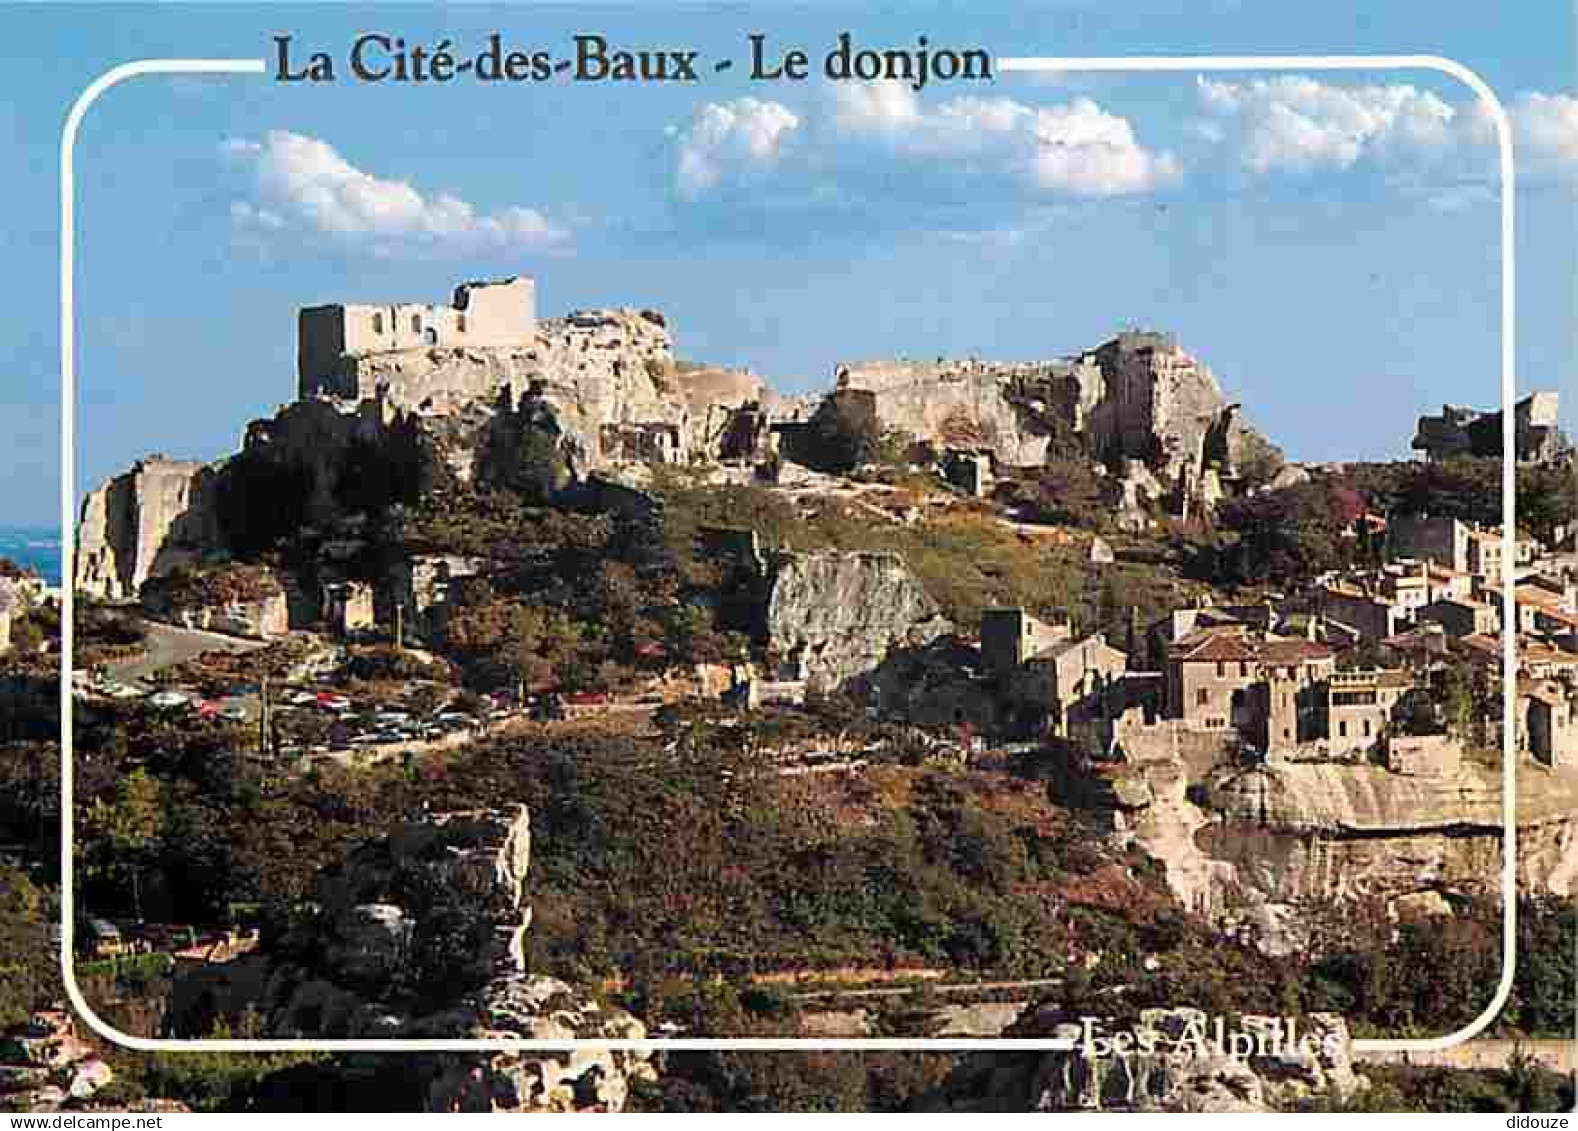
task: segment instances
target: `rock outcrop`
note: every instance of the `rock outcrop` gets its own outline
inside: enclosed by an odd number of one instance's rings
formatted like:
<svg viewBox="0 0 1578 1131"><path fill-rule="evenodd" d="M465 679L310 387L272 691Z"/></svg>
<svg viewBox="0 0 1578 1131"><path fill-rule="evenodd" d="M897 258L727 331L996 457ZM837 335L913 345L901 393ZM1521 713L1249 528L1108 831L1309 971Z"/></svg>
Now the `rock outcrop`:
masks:
<svg viewBox="0 0 1578 1131"><path fill-rule="evenodd" d="M214 493L215 470L211 465L153 455L135 464L132 469L92 491L83 502L78 532L75 585L79 591L104 601L135 601L145 581L182 565L200 561L221 544Z"/></svg>
<svg viewBox="0 0 1578 1131"><path fill-rule="evenodd" d="M1437 777L1399 775L1378 767L1312 763L1269 766L1217 775L1208 782L1206 804L1216 820L1195 837L1207 855L1233 864L1239 885L1271 901L1379 896L1394 900L1418 892L1496 893L1499 889L1502 831L1501 777L1499 768L1468 760L1457 774ZM1578 890L1578 772L1525 765L1519 766L1517 807L1519 890L1568 896Z"/></svg>
<svg viewBox="0 0 1578 1131"><path fill-rule="evenodd" d="M525 940L531 917L526 885L531 848L530 822L524 806L511 809L431 814L404 822L384 837L358 846L319 876L316 916L258 952L230 963L191 971L177 980L172 1017L182 1035L249 1013L269 1036L521 1039L642 1039L646 1028L624 1011L603 1007L564 982L527 971ZM423 1057L414 1061L430 1111L619 1110L632 1080L651 1076L647 1054L588 1048L560 1053L517 1051Z"/></svg>
<svg viewBox="0 0 1578 1131"><path fill-rule="evenodd" d="M1005 1035L1016 1037L1044 1037L1077 1042L1075 1050L1052 1052L1033 1058L1003 1058L996 1069L977 1062L994 1105L1019 1110L1241 1113L1289 1110L1320 1100L1345 1100L1368 1085L1352 1068L1346 1023L1335 1014L1314 1014L1296 1020L1291 1041L1283 1019L1246 1015L1217 1033L1216 1021L1197 1008L1144 1009L1134 1021L1075 1017L1057 1009L1031 1011ZM1083 1043L1088 1031L1095 1039L1121 1032L1132 1034L1135 1047L1125 1050Z"/></svg>
<svg viewBox="0 0 1578 1131"><path fill-rule="evenodd" d="M769 562L770 588L766 606L766 633L769 652L778 659L786 677L805 680L811 690L834 691L877 668L894 649L923 646L953 628L898 554L823 551L810 553L779 553Z"/></svg>
<svg viewBox="0 0 1578 1131"><path fill-rule="evenodd" d="M187 628L219 632L255 639L267 639L285 635L290 626L289 603L285 587L273 572L263 567L228 565L208 571L180 571L150 578L143 587L142 600L144 611L155 618Z"/></svg>
<svg viewBox="0 0 1578 1131"><path fill-rule="evenodd" d="M1076 802L1109 813L1116 835L1135 841L1164 864L1169 885L1188 907L1211 916L1237 914L1278 920L1265 936L1297 936L1297 923L1284 921L1298 905L1323 906L1343 899L1382 899L1396 906L1442 906L1439 894L1495 895L1499 889L1502 830L1500 770L1468 759L1457 773L1441 776L1395 774L1379 766L1323 763L1280 763L1250 768L1223 767L1203 773L1189 769L1181 758L1155 758L1108 769L1081 786ZM1578 889L1578 773L1521 765L1517 809L1519 890L1569 896Z"/></svg>
<svg viewBox="0 0 1578 1131"><path fill-rule="evenodd" d="M1276 450L1244 422L1238 405L1229 403L1212 371L1165 334L1126 331L1092 351L1057 360L1015 363L939 360L932 362L890 361L853 362L839 366L834 395L868 398L881 431L908 435L939 448L988 448L1000 464L1040 465L1053 455L1068 455L1068 444L1077 443L1086 455L1117 467L1127 460L1141 461L1166 481L1167 489L1188 501L1212 502L1210 495L1221 493L1212 478L1236 478L1253 462L1277 459Z"/></svg>

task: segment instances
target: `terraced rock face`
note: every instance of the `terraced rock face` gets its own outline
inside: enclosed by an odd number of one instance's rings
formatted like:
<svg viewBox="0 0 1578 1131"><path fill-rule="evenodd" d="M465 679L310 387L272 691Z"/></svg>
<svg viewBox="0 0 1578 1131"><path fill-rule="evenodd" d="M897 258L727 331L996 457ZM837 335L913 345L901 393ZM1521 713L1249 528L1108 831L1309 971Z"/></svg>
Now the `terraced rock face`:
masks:
<svg viewBox="0 0 1578 1131"><path fill-rule="evenodd" d="M1379 767L1308 763L1217 770L1190 790L1188 770L1174 758L1132 764L1112 773L1107 805L1124 831L1165 864L1170 885L1187 905L1216 915L1232 908L1322 904L1351 897L1404 901L1428 893L1495 894L1500 888L1502 849L1501 770L1468 760L1457 774L1438 777L1399 775ZM1578 892L1578 772L1520 765L1516 816L1520 891L1566 895Z"/></svg>

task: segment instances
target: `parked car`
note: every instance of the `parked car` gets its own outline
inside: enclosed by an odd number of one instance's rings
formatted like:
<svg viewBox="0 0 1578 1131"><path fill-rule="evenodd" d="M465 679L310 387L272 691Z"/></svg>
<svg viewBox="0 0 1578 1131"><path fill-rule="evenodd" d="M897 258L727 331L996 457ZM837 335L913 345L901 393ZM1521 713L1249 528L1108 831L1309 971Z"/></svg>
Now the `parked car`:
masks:
<svg viewBox="0 0 1578 1131"><path fill-rule="evenodd" d="M171 690L165 690L157 693L151 697L150 702L156 707L162 709L172 709L187 706L191 701L191 697L184 693Z"/></svg>

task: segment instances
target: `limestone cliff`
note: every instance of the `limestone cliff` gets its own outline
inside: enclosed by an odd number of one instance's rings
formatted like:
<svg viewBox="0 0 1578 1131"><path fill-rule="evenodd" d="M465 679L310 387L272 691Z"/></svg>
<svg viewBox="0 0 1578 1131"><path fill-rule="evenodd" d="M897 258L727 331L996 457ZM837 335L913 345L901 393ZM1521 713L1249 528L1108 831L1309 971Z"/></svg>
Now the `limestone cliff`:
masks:
<svg viewBox="0 0 1578 1131"><path fill-rule="evenodd" d="M892 649L923 645L953 628L898 554L825 551L811 553L779 553L770 564L770 591L766 607L766 632L769 651L792 670L786 674L805 679L813 690L834 691L878 667Z"/></svg>
<svg viewBox="0 0 1578 1131"><path fill-rule="evenodd" d="M1279 765L1221 774L1208 782L1208 804L1217 822L1197 837L1204 852L1233 864L1240 883L1273 900L1369 896L1396 898L1420 891L1498 892L1501 872L1502 796L1500 769L1470 761L1455 775L1440 777L1399 775L1375 766L1312 764ZM1569 895L1578 890L1578 771L1549 769L1526 762L1519 767L1517 808L1519 888L1523 891Z"/></svg>
<svg viewBox="0 0 1578 1131"><path fill-rule="evenodd" d="M83 502L78 532L75 583L79 591L105 601L135 600L147 579L167 573L177 566L199 561L220 544L214 495L215 469L209 465L154 455L143 460L90 493Z"/></svg>
<svg viewBox="0 0 1578 1131"><path fill-rule="evenodd" d="M602 1007L564 982L528 972L524 942L531 915L526 885L531 849L530 820L523 806L507 809L424 815L400 824L387 836L358 846L319 876L316 916L255 953L223 966L199 967L177 979L172 1014L178 1032L199 1031L218 1017L238 1018L248 1010L269 1036L536 1039L642 1039L647 1033L639 1021L619 1010ZM563 1054L520 1050L416 1058L429 1111L617 1110L623 1105L630 1080L651 1076L646 1054L586 1048Z"/></svg>
<svg viewBox="0 0 1578 1131"><path fill-rule="evenodd" d="M1090 352L1048 361L1000 362L965 360L851 362L839 366L835 394L870 396L879 426L942 447L988 447L1000 463L1037 466L1077 441L1088 456L1113 463L1139 459L1167 480L1171 488L1196 495L1213 466L1225 477L1239 475L1251 460L1275 459L1275 450L1245 423L1237 405L1228 402L1213 371L1163 333L1124 332Z"/></svg>
<svg viewBox="0 0 1578 1131"><path fill-rule="evenodd" d="M1160 758L1108 769L1101 776L1109 790L1087 792L1086 801L1115 814L1117 828L1165 864L1170 885L1187 905L1210 915L1353 898L1404 900L1424 893L1495 894L1500 887L1502 831L1500 769L1467 761L1459 774L1439 777L1400 775L1376 766L1307 763L1219 769L1202 777L1191 774L1179 759ZM1569 895L1578 890L1578 774L1525 764L1519 767L1517 817L1519 890Z"/></svg>

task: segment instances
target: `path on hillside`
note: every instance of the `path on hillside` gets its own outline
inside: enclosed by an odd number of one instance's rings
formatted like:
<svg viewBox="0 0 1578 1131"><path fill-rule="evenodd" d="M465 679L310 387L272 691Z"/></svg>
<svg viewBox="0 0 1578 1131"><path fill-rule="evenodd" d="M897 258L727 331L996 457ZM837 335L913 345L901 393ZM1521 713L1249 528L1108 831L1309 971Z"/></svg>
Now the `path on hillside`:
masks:
<svg viewBox="0 0 1578 1131"><path fill-rule="evenodd" d="M167 668L178 665L206 651L220 651L239 654L257 650L266 646L263 641L245 639L202 630L189 629L154 621L145 620L140 623L147 633L144 649L140 655L130 660L104 665L110 678L123 682L145 679Z"/></svg>

